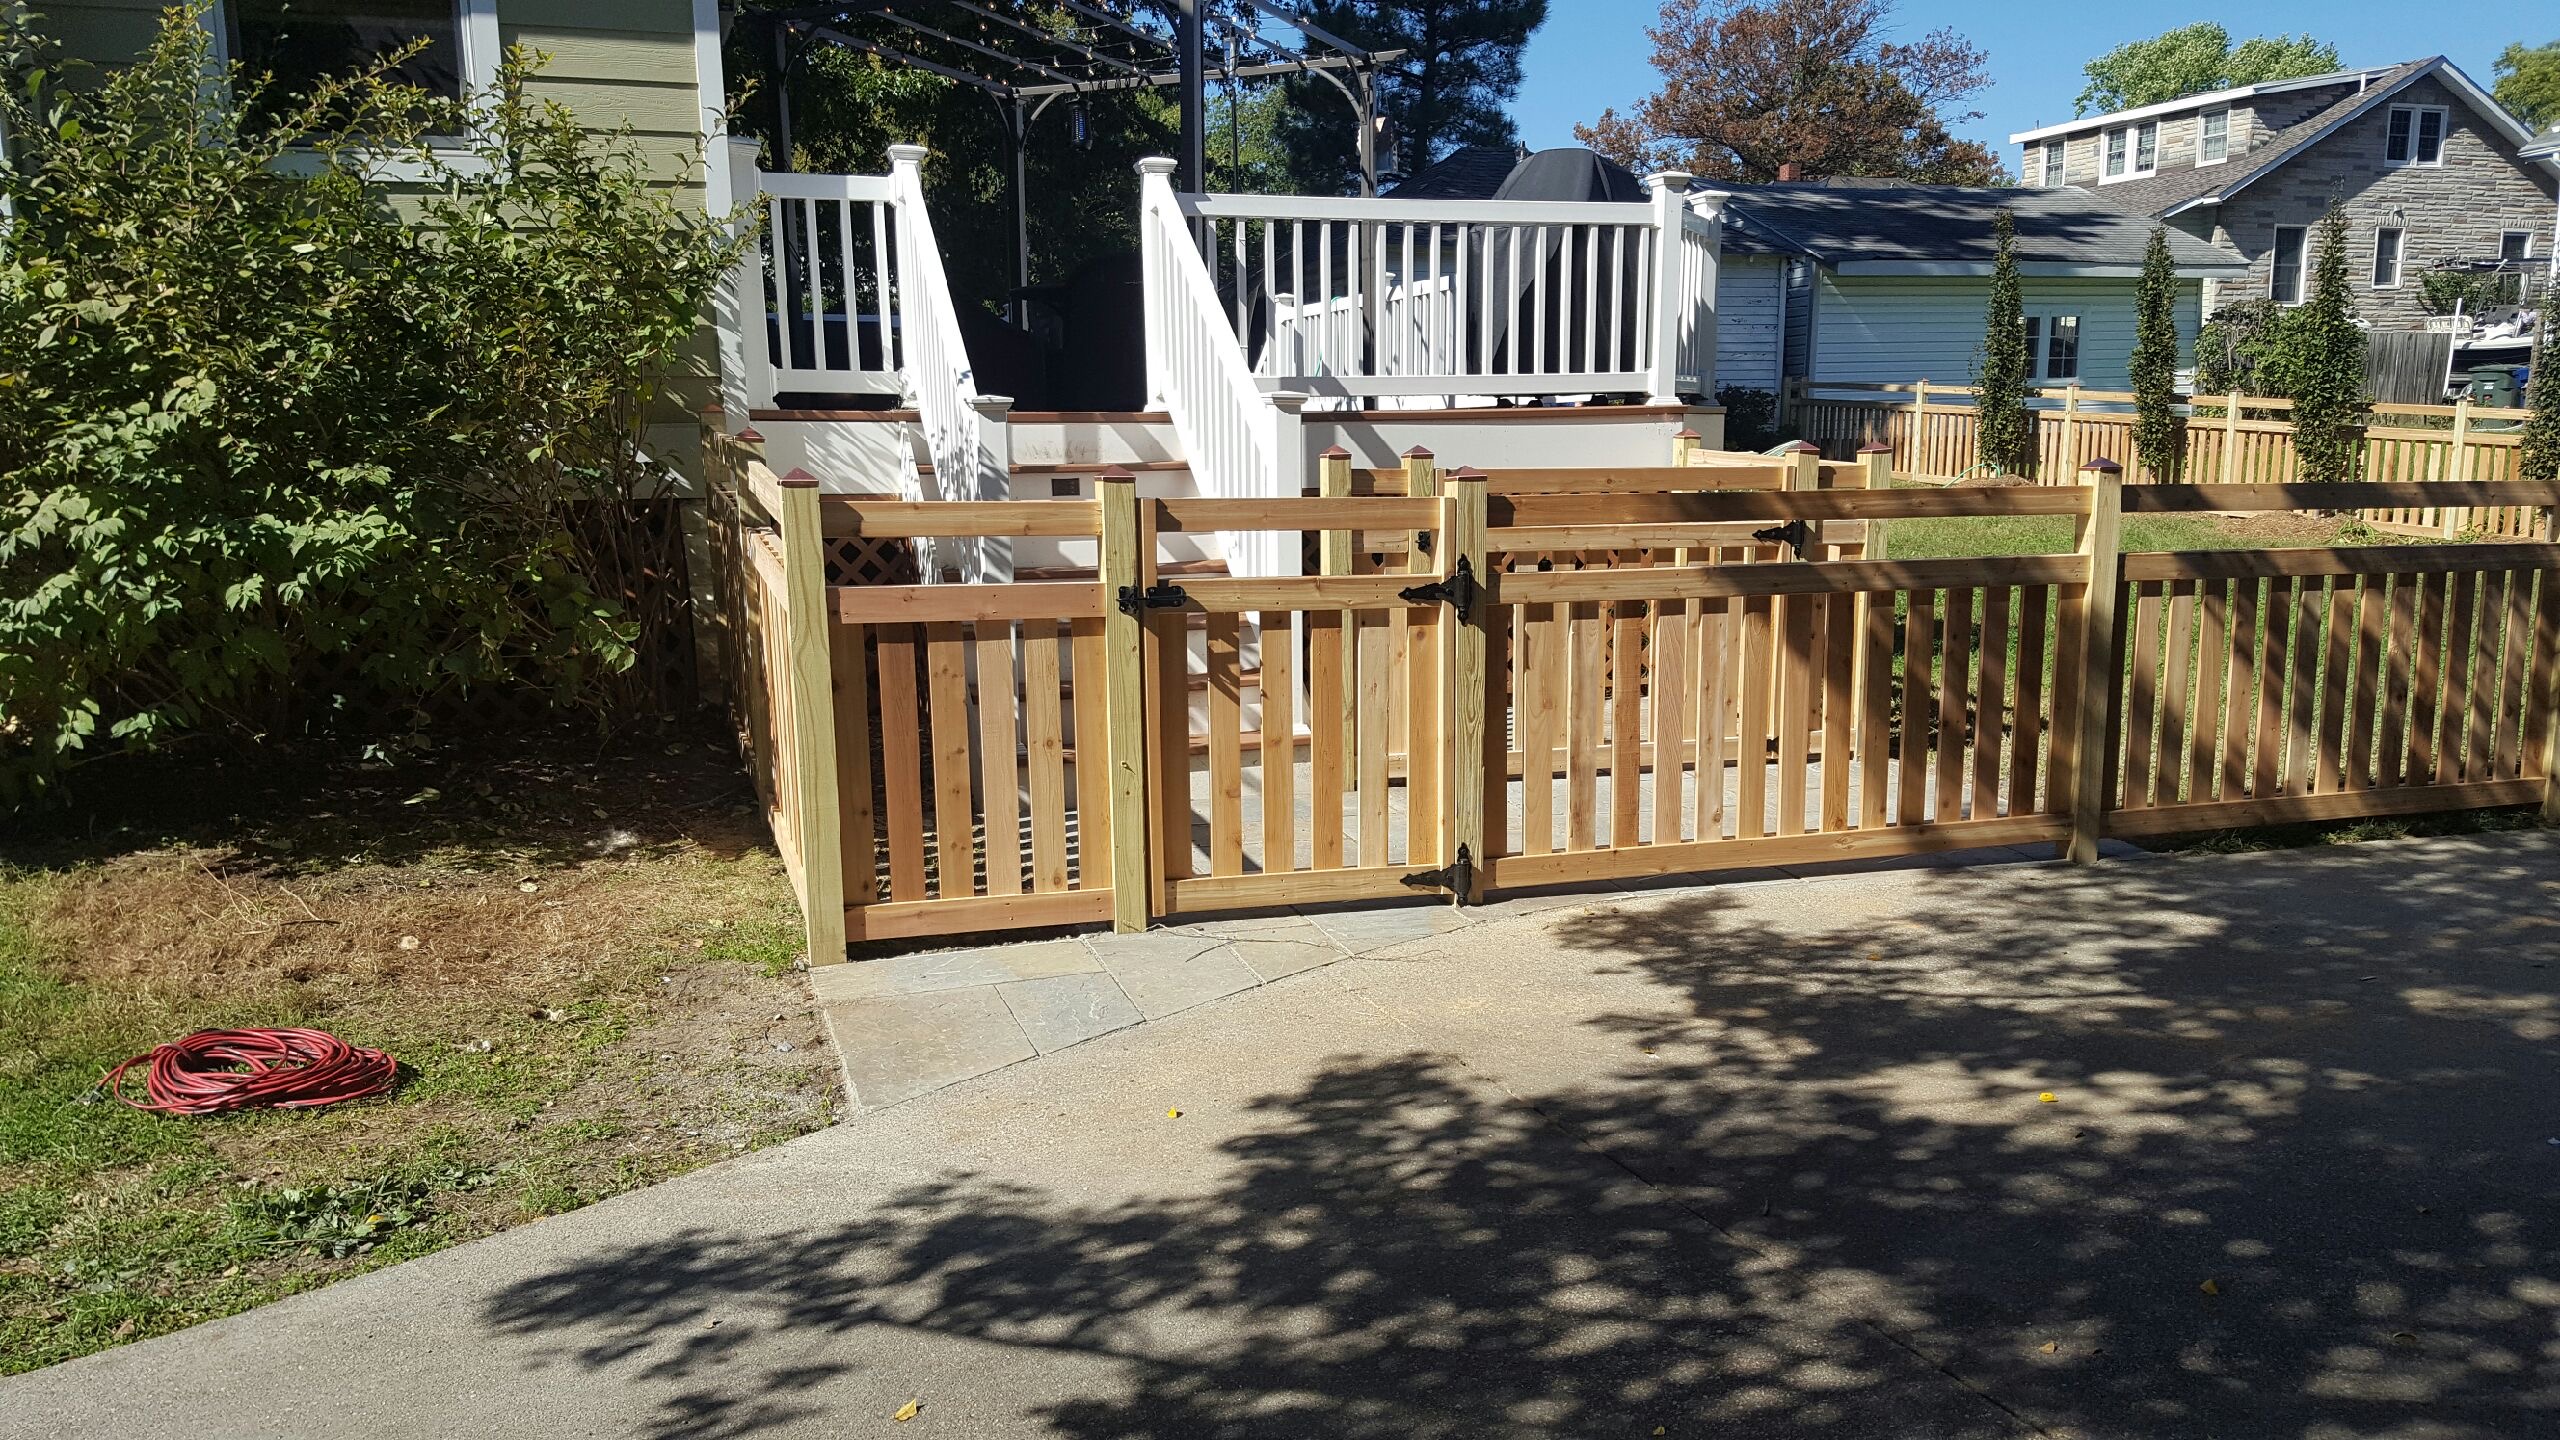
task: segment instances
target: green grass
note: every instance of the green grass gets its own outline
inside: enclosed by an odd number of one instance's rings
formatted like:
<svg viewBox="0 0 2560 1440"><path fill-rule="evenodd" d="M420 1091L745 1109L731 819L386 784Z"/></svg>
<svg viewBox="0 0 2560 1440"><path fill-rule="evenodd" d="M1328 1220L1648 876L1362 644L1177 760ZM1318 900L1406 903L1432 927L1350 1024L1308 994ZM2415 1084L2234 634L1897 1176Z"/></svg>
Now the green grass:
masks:
<svg viewBox="0 0 2560 1440"><path fill-rule="evenodd" d="M2074 549L2072 516L1979 516L1885 522L1884 555L1896 559L2065 554ZM2120 547L2123 552L2212 550L2258 548L2267 543L2211 516L2142 514L2124 517Z"/></svg>

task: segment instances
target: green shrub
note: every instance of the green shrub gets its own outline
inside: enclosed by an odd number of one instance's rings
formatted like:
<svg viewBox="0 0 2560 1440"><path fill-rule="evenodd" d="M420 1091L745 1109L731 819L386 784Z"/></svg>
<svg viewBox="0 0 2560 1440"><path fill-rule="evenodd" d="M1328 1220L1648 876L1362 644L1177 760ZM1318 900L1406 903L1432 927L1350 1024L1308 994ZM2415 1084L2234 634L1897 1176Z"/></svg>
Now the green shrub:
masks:
<svg viewBox="0 0 2560 1440"><path fill-rule="evenodd" d="M623 508L650 468L635 446L657 376L698 327L709 290L736 254L726 227L653 186L629 135L595 136L524 88L539 57L511 54L493 91L456 105L387 82L384 67L281 98L238 68L210 86L207 32L197 12L172 10L137 64L67 77L18 12L0 24L0 108L15 148L0 184L16 217L0 243L0 805L43 791L81 758L193 736L258 737L289 721L300 689L345 673L396 697L500 680L536 684L564 701L609 710L643 634L623 603L638 581ZM368 179L388 157L424 166L425 181L395 187ZM425 136L474 131L460 149L430 147Z"/></svg>
<svg viewBox="0 0 2560 1440"><path fill-rule="evenodd" d="M2136 406L2133 441L2141 467L2157 480L2173 481L2178 477L2185 424L2177 409L2176 369L2178 356L2175 274L2164 227L2156 226L2150 236L2136 295L2135 341L2127 364Z"/></svg>
<svg viewBox="0 0 2560 1440"><path fill-rule="evenodd" d="M2369 406L2365 393L2366 338L2357 323L2348 268L2346 222L2341 208L2334 200L2317 228L2318 250L2305 303L2282 310L2259 359L2259 373L2271 394L2291 399L2292 441L2304 481L2333 482L2352 479L2360 461Z"/></svg>
<svg viewBox="0 0 2560 1440"><path fill-rule="evenodd" d="M1994 222L1995 260L1989 287L1984 345L1975 387L1979 457L2002 474L2030 474L2035 464L2037 447L2036 419L2027 407L2032 359L2027 350L2020 278L2014 257L2015 216L2005 207L1996 213Z"/></svg>
<svg viewBox="0 0 2560 1440"><path fill-rule="evenodd" d="M2530 410L2522 430L2519 478L2537 480L2560 479L2560 347L2560 318L2546 302L2541 319L2541 332L2527 391L2522 401Z"/></svg>
<svg viewBox="0 0 2560 1440"><path fill-rule="evenodd" d="M1736 451L1759 451L1774 445L1781 437L1777 421L1777 396L1771 391L1729 385L1715 392L1715 402L1726 410L1724 448Z"/></svg>

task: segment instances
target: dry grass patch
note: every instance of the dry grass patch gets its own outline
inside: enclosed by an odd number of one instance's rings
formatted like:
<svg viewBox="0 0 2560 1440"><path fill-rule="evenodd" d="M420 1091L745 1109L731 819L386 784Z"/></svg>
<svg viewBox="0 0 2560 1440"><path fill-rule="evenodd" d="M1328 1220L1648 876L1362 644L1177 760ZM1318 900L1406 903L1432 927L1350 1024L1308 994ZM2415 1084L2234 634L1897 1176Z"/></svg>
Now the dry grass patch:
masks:
<svg viewBox="0 0 2560 1440"><path fill-rule="evenodd" d="M508 754L293 754L260 766L160 766L115 777L84 807L0 858L0 1369L21 1370L181 1326L595 1199L828 1123L836 1077L801 977L790 897L733 761L717 742L691 737L603 753L557 737ZM391 1098L316 1111L179 1121L125 1111L93 1089L103 1066L195 1027L314 1024L399 1057L402 1080Z"/></svg>

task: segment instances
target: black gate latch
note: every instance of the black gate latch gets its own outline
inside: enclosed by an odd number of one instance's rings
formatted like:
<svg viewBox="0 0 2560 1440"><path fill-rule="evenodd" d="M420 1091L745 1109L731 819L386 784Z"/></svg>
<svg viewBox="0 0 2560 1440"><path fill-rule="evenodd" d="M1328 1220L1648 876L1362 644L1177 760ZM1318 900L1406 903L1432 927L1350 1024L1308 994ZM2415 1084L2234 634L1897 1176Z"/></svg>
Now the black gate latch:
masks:
<svg viewBox="0 0 2560 1440"><path fill-rule="evenodd" d="M1117 607L1124 613L1137 618L1144 609L1179 609L1187 602L1187 594L1180 586L1167 583L1159 583L1142 590L1134 586L1120 586L1117 598Z"/></svg>
<svg viewBox="0 0 2560 1440"><path fill-rule="evenodd" d="M1474 864L1468 845L1460 844L1455 859L1449 866L1403 876L1401 883L1409 888L1446 890L1452 892L1461 906L1470 903L1474 888Z"/></svg>
<svg viewBox="0 0 2560 1440"><path fill-rule="evenodd" d="M1414 604L1446 603L1452 607L1461 622L1468 620L1473 606L1484 591L1474 574L1468 557L1462 556L1457 559L1455 572L1445 580L1400 589L1399 597Z"/></svg>
<svg viewBox="0 0 2560 1440"><path fill-rule="evenodd" d="M1808 548L1812 532L1804 519L1797 518L1780 525L1754 531L1751 538L1765 543L1792 546L1798 561L1810 560Z"/></svg>

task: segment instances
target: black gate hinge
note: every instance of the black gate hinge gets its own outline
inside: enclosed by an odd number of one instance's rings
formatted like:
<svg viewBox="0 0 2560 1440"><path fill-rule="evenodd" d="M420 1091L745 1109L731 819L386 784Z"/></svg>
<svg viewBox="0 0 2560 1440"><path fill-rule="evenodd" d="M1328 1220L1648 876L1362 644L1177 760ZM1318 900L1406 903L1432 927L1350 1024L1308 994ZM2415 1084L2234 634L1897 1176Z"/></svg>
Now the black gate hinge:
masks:
<svg viewBox="0 0 2560 1440"><path fill-rule="evenodd" d="M1444 580L1405 588L1398 591L1400 598L1415 604L1446 603L1452 607L1461 622L1468 620L1473 606L1483 593L1483 588L1477 580L1468 557L1462 556L1457 559L1454 573Z"/></svg>
<svg viewBox="0 0 2560 1440"><path fill-rule="evenodd" d="M1474 890L1474 864L1469 847L1461 843L1452 864L1437 869L1410 874L1402 878L1401 884L1409 888L1445 890L1453 893L1459 905L1471 904Z"/></svg>
<svg viewBox="0 0 2560 1440"><path fill-rule="evenodd" d="M1180 586L1167 583L1159 583L1142 590L1134 586L1120 586L1117 598L1117 607L1124 613L1137 618L1146 609L1178 609L1187 603L1187 593Z"/></svg>
<svg viewBox="0 0 2560 1440"><path fill-rule="evenodd" d="M1799 562L1809 560L1808 546L1812 537L1811 529L1803 518L1797 518L1780 525L1753 531L1752 539L1766 543L1791 546Z"/></svg>

